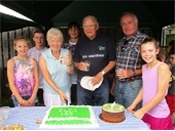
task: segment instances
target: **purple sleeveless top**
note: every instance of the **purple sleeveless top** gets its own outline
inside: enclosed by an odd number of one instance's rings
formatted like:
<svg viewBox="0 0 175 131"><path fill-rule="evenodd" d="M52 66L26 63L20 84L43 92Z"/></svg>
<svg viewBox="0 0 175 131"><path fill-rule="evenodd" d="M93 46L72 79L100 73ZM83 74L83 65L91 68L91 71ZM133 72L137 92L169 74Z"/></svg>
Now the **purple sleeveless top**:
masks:
<svg viewBox="0 0 175 131"><path fill-rule="evenodd" d="M152 68L151 69L147 69L146 65L148 64L143 65L142 70L143 87L143 106L147 104L157 93L158 74L157 72L159 65L163 64L165 63L161 62L159 63ZM158 105L153 108L148 112L147 113L152 116L158 118L163 118L167 117L170 113L169 108L167 104L166 99L164 98ZM166 90L165 96L166 96L167 92Z"/></svg>
<svg viewBox="0 0 175 131"><path fill-rule="evenodd" d="M20 95L23 96L31 95L33 91L35 81L34 78L34 68L33 59L29 57L27 60L23 60L16 57L14 57L15 64L14 65L14 70L15 80L15 84L17 88Z"/></svg>

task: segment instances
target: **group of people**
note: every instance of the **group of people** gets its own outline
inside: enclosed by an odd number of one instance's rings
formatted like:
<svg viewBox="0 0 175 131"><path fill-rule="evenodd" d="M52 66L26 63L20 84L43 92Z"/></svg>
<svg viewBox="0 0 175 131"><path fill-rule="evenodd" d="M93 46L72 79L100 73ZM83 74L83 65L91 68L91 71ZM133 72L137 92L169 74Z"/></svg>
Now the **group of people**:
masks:
<svg viewBox="0 0 175 131"><path fill-rule="evenodd" d="M175 102L174 85L175 76L174 72L175 60L175 54L173 51L169 56L169 60L171 67L157 58L160 48L157 41L149 36L139 31L138 26L138 20L136 15L131 12L124 12L120 18L120 24L124 35L117 44L116 48L110 37L98 33L99 24L95 16L89 15L83 18L82 23L82 28L85 35L84 37L80 37L81 29L79 24L73 20L68 26L68 33L70 37L69 41L65 43L62 32L57 28L53 28L49 29L46 35L46 39L50 48L44 47L44 33L39 29L34 31L33 36L33 40L35 43L35 47L29 49L29 43L28 39L22 37L14 40L14 48L17 52L17 55L11 58L7 63L7 69L8 79L13 98L14 106L32 106L37 100L42 105L48 106L59 105L68 105L75 103L78 105L95 105L99 106L109 102L109 94L114 94L115 102L124 105L126 109L134 114L134 116L149 124L151 129L173 129L172 119L175 111L175 106L173 102ZM85 76L89 76L93 77L91 83L94 86L102 81L101 86L93 91L83 88L81 84L81 79ZM112 88L110 82L109 75L113 69L114 71ZM91 63L88 72L86 68L85 60ZM171 91L171 94L166 94ZM172 79L170 84L170 78Z"/></svg>

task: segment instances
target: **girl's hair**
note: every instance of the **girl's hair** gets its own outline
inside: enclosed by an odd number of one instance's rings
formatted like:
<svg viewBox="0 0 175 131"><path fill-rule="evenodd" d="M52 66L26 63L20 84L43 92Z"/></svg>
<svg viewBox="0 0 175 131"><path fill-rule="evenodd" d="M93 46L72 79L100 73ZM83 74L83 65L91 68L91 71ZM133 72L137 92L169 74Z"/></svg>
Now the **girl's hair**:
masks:
<svg viewBox="0 0 175 131"><path fill-rule="evenodd" d="M145 44L149 42L153 42L155 46L155 48L159 50L159 53L157 55L157 59L161 61L163 61L162 57L165 56L166 58L166 55L163 49L159 46L159 42L155 39L151 37L148 37L144 39L144 40L141 44L141 45Z"/></svg>
<svg viewBox="0 0 175 131"><path fill-rule="evenodd" d="M149 42L153 42L156 48L157 49L161 48L159 46L159 42L155 40L155 39L151 37L146 37L148 38L145 38L141 44L141 45L145 44Z"/></svg>
<svg viewBox="0 0 175 131"><path fill-rule="evenodd" d="M46 38L47 38L47 42L51 37L55 36L58 37L63 43L64 40L62 32L57 28L52 28L48 30Z"/></svg>
<svg viewBox="0 0 175 131"><path fill-rule="evenodd" d="M13 46L15 47L17 43L17 42L22 40L27 42L28 46L30 46L30 40L27 38L23 36L22 36L15 38L13 42Z"/></svg>
<svg viewBox="0 0 175 131"><path fill-rule="evenodd" d="M166 54L163 48L159 47L159 53L157 55L157 59L161 61L165 61L166 57Z"/></svg>

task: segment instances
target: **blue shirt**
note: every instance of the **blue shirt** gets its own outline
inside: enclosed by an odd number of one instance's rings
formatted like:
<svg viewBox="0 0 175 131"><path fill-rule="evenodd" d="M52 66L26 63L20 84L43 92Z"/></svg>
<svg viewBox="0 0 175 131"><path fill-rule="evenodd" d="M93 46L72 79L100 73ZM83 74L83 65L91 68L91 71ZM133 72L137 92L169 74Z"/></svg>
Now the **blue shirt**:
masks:
<svg viewBox="0 0 175 131"><path fill-rule="evenodd" d="M61 59L56 59L53 55L50 48L46 50L47 51L42 52L42 55L46 61L47 68L50 75L52 79L60 90L61 90L65 93L69 91L71 86L71 82L70 75L67 71L67 69L66 65L62 64L63 63L59 60ZM43 85L44 83L43 88L43 90L49 93L53 94L57 94L57 93L53 88L49 86L45 79L44 78ZM63 56L68 55L69 51L70 50L61 48L61 52L60 55Z"/></svg>

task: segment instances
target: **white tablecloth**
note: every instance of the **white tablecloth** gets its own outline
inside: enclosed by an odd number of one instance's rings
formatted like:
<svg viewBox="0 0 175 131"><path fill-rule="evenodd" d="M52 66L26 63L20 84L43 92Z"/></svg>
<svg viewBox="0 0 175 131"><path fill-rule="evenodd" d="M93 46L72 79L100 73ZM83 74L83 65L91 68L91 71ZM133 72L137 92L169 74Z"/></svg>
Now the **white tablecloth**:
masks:
<svg viewBox="0 0 175 131"><path fill-rule="evenodd" d="M19 124L24 126L24 129L29 130L40 130L40 125L38 124L36 124L36 120L39 119L43 119L46 112L49 108L50 107L42 107L37 106L33 107L19 107L11 108L9 114L9 118L4 122L4 126L8 126L12 124ZM66 129L61 128L61 130L149 130L148 126L144 122L139 119L135 118L132 114L125 111L125 115L126 119L123 122L119 123L109 123L102 121L99 117L99 116L101 113L102 108L99 106L93 106L92 108L94 111L99 124L99 128L74 128L64 128Z"/></svg>

